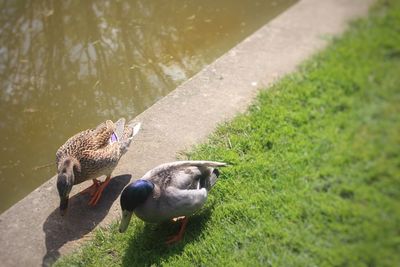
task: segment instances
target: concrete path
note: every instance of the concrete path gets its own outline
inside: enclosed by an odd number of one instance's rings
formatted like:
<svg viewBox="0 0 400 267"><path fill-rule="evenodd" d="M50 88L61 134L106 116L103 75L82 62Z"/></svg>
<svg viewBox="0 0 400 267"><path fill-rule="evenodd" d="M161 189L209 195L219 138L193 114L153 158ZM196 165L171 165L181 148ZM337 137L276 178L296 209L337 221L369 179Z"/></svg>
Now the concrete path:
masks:
<svg viewBox="0 0 400 267"><path fill-rule="evenodd" d="M327 36L340 34L346 27L346 23L353 18L366 14L371 0L304 0L299 2L268 24L263 27L160 101L134 119L143 123L143 130L137 137L138 141L132 145L130 151L122 158L113 178L97 207L91 209L87 205L88 197L76 195L71 199L69 212L64 219L59 216L57 206L59 202L54 177L4 213L0 215L0 266L47 266L62 254L67 253L78 244L90 237L92 230L99 226L104 226L119 217L120 211L118 196L125 185L132 179L137 179L149 169L161 163L174 160L179 152L187 149L205 139L219 123L230 119L238 113L246 109L259 88L266 87L282 76L294 70L298 64L326 45ZM85 184L73 189L72 195L89 185Z"/></svg>

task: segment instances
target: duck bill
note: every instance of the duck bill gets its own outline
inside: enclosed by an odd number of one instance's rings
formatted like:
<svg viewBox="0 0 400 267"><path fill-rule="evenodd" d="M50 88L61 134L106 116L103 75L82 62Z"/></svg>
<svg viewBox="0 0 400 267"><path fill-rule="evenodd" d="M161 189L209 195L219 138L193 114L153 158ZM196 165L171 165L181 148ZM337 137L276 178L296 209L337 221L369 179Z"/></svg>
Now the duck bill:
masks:
<svg viewBox="0 0 400 267"><path fill-rule="evenodd" d="M123 210L122 213L122 217L119 229L119 232L122 233L126 231L128 227L130 221L133 214L134 213L126 210Z"/></svg>
<svg viewBox="0 0 400 267"><path fill-rule="evenodd" d="M66 197L62 197L60 200L60 205L59 207L61 216L64 216L66 214L68 206L68 200L69 200L68 196Z"/></svg>

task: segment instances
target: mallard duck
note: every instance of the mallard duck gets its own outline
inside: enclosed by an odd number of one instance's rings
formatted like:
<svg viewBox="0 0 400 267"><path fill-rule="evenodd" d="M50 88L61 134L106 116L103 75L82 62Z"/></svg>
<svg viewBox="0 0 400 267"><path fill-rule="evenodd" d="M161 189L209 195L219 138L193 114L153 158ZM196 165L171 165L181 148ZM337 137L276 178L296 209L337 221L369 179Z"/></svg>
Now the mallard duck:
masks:
<svg viewBox="0 0 400 267"><path fill-rule="evenodd" d="M182 237L188 220L187 216L194 214L197 211L205 204L208 193L215 183L219 175L218 167L226 166L227 163L207 161L178 161L164 164L163 164L149 171L140 179L128 185L123 191L120 198L120 202L122 211L122 217L119 230L121 233L126 231L133 213L145 222L157 223L172 219L182 221L181 227L177 235L167 240L166 244L171 244L179 241Z"/></svg>
<svg viewBox="0 0 400 267"><path fill-rule="evenodd" d="M56 154L56 162L58 175L57 180L57 187L60 198L60 212L63 216L67 209L69 196L72 186L83 182L92 179L93 185L82 191L81 193L90 192L92 197L88 204L93 206L97 204L104 189L108 184L110 180L112 172L117 165L120 158L127 150L132 140L133 136L137 134L140 128L140 123L125 125L125 119L121 118L114 124L110 119L102 123L95 128L86 130L79 133L68 139L58 150ZM107 175L105 181L101 182L95 179L103 175Z"/></svg>

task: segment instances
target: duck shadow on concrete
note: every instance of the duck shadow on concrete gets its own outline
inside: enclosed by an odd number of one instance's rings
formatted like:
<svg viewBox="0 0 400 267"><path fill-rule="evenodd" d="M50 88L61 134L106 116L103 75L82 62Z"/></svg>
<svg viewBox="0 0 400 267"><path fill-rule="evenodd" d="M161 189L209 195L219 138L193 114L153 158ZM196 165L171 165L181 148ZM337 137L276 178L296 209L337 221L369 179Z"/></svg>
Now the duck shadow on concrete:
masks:
<svg viewBox="0 0 400 267"><path fill-rule="evenodd" d="M68 210L66 215L62 217L58 208L51 213L43 224L43 230L45 234L46 255L43 257L42 266L50 266L59 258L60 254L59 249L65 244L70 241L82 238L89 233L104 219L112 205L123 189L131 179L131 175L120 175L112 178L109 184L105 189L97 205L94 207L89 206L88 203L90 198L89 194L77 194L70 198Z"/></svg>
<svg viewBox="0 0 400 267"><path fill-rule="evenodd" d="M201 211L201 212L190 217L187 226L183 239L178 243L171 245L167 245L165 242L168 238L178 233L180 225L180 222L167 222L160 224L144 224L143 228L133 235L129 241L128 247L122 260L122 266L128 267L133 266L157 266L162 265L162 262L170 257L181 253L186 245L200 239L201 235L209 220L212 208L208 208Z"/></svg>

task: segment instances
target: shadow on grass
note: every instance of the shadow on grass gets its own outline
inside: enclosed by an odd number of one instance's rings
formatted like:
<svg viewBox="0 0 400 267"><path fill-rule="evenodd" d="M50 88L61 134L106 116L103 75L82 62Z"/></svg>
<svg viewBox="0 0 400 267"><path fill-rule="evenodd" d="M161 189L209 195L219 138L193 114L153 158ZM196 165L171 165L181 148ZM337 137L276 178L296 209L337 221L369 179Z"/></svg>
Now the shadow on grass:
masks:
<svg viewBox="0 0 400 267"><path fill-rule="evenodd" d="M64 217L61 216L58 208L53 211L48 217L43 225L43 230L45 233L46 255L43 257L42 266L49 266L59 258L60 254L59 249L66 243L72 240L80 239L85 235L91 232L104 218L107 214L110 208L125 186L131 180L131 175L121 175L112 178L109 184L104 191L99 203L94 207L90 207L88 203L90 195L86 194L77 194L70 198L68 212Z"/></svg>
<svg viewBox="0 0 400 267"><path fill-rule="evenodd" d="M180 222L175 223L171 222L167 222L160 224L145 224L142 230L130 238L129 243L123 259L122 266L128 267L133 266L148 266L153 265L158 266L170 257L181 253L186 245L200 239L201 234L207 223L211 215L212 208L207 208L200 213L189 217L189 221L182 241L173 245L166 245L165 242L169 237L175 235L178 231L180 226Z"/></svg>

